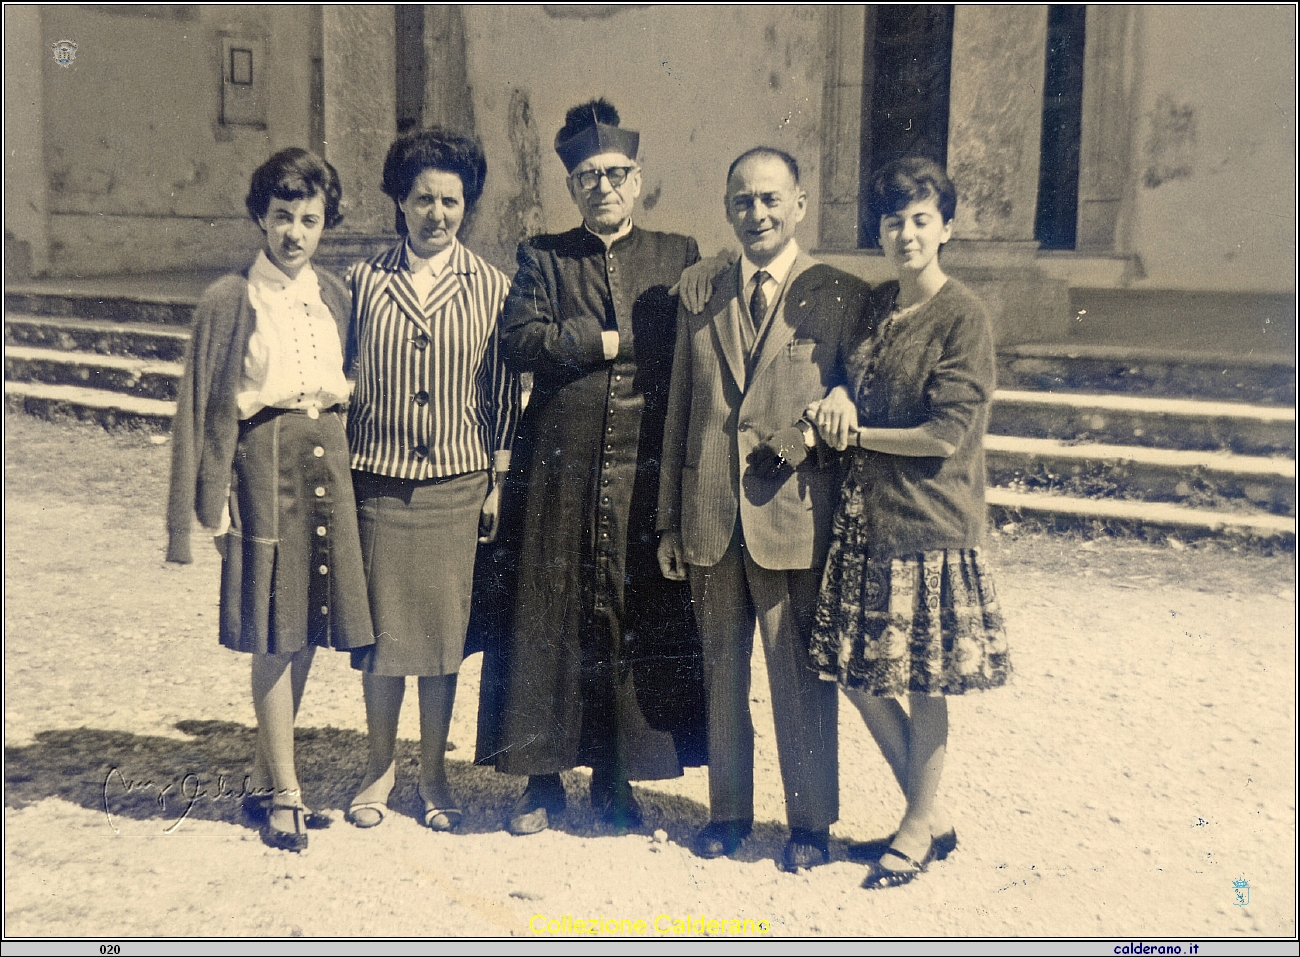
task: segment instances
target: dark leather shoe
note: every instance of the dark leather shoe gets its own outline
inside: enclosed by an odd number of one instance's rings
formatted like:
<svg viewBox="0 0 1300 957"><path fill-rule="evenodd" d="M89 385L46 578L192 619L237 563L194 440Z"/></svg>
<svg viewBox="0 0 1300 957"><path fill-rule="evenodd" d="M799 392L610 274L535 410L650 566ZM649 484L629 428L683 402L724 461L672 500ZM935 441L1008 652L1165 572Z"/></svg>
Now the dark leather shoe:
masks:
<svg viewBox="0 0 1300 957"><path fill-rule="evenodd" d="M596 817L611 828L617 835L624 835L643 826L643 814L628 781L606 781L593 772L591 784L591 804Z"/></svg>
<svg viewBox="0 0 1300 957"><path fill-rule="evenodd" d="M712 859L732 856L752 830L752 821L712 821L695 837L694 850L696 855L706 859Z"/></svg>
<svg viewBox="0 0 1300 957"><path fill-rule="evenodd" d="M607 825L620 836L642 828L644 823L643 816L639 803L628 788L627 793L618 795L605 801L593 801L593 809L598 819Z"/></svg>
<svg viewBox="0 0 1300 957"><path fill-rule="evenodd" d="M829 862L829 833L825 831L818 832L801 829L792 829L791 836L784 848L782 856L782 870L793 873Z"/></svg>
<svg viewBox="0 0 1300 957"><path fill-rule="evenodd" d="M529 785L512 810L507 829L512 834L521 836L537 833L550 827L553 819L564 812L566 805L565 793L557 775L549 776L531 777Z"/></svg>

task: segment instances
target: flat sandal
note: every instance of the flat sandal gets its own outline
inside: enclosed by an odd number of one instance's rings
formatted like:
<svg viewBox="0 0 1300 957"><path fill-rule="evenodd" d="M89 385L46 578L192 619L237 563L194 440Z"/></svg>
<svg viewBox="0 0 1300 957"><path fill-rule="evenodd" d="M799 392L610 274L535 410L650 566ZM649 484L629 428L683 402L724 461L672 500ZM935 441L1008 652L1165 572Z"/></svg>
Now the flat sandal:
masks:
<svg viewBox="0 0 1300 957"><path fill-rule="evenodd" d="M908 855L892 847L885 852L902 860L914 869L906 871L896 871L886 868L878 861L869 862L867 875L860 886L865 889L881 889L899 886L909 883L926 870L935 855L933 838L922 862L916 861Z"/></svg>
<svg viewBox="0 0 1300 957"><path fill-rule="evenodd" d="M299 805L285 805L273 803L266 823L259 831L263 843L273 848L299 853L308 847L305 819L305 809ZM294 831L290 832L275 827L271 821L271 814L278 810L292 810L294 818Z"/></svg>

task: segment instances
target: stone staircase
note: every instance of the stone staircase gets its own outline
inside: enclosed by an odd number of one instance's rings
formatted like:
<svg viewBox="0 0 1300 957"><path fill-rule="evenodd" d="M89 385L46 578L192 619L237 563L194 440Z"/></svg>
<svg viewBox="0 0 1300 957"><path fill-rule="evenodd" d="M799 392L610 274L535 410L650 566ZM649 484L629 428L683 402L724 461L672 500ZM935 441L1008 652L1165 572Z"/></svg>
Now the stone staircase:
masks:
<svg viewBox="0 0 1300 957"><path fill-rule="evenodd" d="M999 357L999 389L986 442L991 520L997 528L1026 524L1124 534L1257 539L1294 547L1296 521L1296 363L1287 356L1256 358L1164 350L1095 346L1023 345L1003 350ZM73 416L105 425L165 432L170 426L193 306L203 285L194 277L187 288L139 282L117 288L84 280L76 289L51 283L8 287L5 300L6 408L46 417Z"/></svg>

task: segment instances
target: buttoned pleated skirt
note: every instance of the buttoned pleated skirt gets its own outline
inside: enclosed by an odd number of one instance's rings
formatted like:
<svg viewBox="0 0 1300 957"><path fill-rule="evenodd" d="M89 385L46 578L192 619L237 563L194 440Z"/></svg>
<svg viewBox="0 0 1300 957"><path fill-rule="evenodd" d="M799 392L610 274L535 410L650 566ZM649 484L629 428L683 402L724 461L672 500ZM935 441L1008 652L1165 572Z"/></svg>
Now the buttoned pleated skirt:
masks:
<svg viewBox="0 0 1300 957"><path fill-rule="evenodd" d="M240 424L229 499L231 524L225 543L220 602L220 640L223 645L245 653L292 654L309 644L343 650L369 645L373 640L350 469L350 454L342 415L328 410L315 418L298 411L265 409Z"/></svg>
<svg viewBox="0 0 1300 957"><path fill-rule="evenodd" d="M351 664L356 669L383 676L440 676L458 673L462 662L471 605L481 509L489 489L485 470L431 480L406 480L360 471L354 472L363 559L375 636L374 645L354 651Z"/></svg>

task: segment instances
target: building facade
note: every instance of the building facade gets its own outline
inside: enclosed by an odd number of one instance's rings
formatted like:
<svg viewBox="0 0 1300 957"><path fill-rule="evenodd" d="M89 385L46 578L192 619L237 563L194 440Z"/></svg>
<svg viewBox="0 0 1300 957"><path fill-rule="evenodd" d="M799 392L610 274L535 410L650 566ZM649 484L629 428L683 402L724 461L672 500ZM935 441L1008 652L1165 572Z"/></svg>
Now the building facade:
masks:
<svg viewBox="0 0 1300 957"><path fill-rule="evenodd" d="M506 270L520 238L577 223L551 143L568 105L605 95L642 136L644 226L693 234L707 253L732 242L721 203L726 166L742 149L770 143L798 156L812 204L801 233L823 258L872 280L884 275L870 224L862 222L861 183L872 167L900 151L920 150L945 161L959 188L959 211L947 265L989 300L1002 342L1123 338L1122 316L1094 326L1082 290L1155 295L1243 311L1264 346L1295 347L1295 7L1247 6L481 6L6 6L6 276L81 276L220 268L244 263L259 239L242 203L250 171L275 149L302 144L322 151L343 176L346 220L326 252L338 264L392 240L393 206L378 190L383 156L397 130L435 122L472 131L484 141L489 163L488 187L463 239ZM1138 311L1160 336L1176 342L1181 312ZM55 59L52 44L76 43L71 63Z"/></svg>

